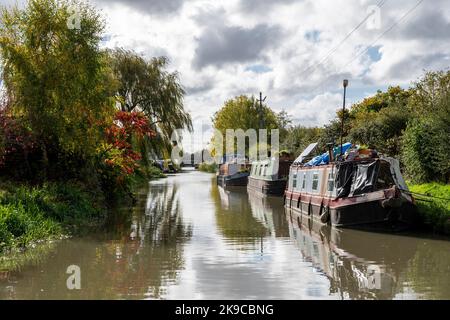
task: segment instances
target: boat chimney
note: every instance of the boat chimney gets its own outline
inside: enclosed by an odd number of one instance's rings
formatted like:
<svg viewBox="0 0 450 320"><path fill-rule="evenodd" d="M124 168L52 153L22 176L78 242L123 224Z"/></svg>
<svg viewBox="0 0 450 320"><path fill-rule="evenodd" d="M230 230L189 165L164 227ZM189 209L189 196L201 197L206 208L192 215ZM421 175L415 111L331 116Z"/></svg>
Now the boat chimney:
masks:
<svg viewBox="0 0 450 320"><path fill-rule="evenodd" d="M334 147L334 143L327 143L328 150L329 156L329 162L332 163L334 162L334 153L333 151Z"/></svg>

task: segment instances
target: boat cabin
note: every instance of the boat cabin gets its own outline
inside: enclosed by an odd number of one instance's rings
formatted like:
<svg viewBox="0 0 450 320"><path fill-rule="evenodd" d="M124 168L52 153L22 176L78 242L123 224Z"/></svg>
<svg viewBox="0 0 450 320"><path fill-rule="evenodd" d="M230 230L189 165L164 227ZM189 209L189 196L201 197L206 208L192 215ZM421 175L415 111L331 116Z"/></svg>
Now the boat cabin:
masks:
<svg viewBox="0 0 450 320"><path fill-rule="evenodd" d="M315 148L310 149L299 157L290 168L289 180L285 194L285 207L311 217L323 223L328 223L339 227L356 226L396 221L408 224L412 223L416 216L413 200L400 171L399 161L393 158L381 157L373 150L369 150L346 144L346 154L338 161L332 161L339 156L340 147L334 149L305 163L306 156Z"/></svg>

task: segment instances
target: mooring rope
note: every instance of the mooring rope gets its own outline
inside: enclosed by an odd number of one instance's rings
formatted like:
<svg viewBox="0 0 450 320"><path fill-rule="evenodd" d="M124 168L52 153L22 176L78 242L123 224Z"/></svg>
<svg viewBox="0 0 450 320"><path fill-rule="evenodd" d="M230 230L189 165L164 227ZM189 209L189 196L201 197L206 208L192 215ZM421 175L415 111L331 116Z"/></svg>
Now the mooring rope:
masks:
<svg viewBox="0 0 450 320"><path fill-rule="evenodd" d="M450 198L446 198L433 196L425 194L418 193L409 191L408 190L400 189L402 191L410 195L417 196L419 196L429 198L441 200L450 201ZM418 199L417 200L422 201L426 201L428 200Z"/></svg>

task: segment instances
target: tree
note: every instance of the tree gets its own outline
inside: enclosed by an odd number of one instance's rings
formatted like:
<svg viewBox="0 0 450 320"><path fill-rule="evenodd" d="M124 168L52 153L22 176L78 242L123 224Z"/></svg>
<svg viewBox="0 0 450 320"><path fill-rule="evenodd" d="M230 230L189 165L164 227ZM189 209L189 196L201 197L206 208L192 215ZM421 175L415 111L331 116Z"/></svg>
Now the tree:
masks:
<svg viewBox="0 0 450 320"><path fill-rule="evenodd" d="M319 141L323 130L322 128L314 127L309 128L301 126L297 126L295 127L289 128L286 137L283 141L281 145L282 145L282 149L288 150L296 156L300 155L303 151L309 144L314 143Z"/></svg>
<svg viewBox="0 0 450 320"><path fill-rule="evenodd" d="M282 122L286 123L289 121L285 113L278 115L271 109L267 105L263 105L261 111L259 102L253 97L243 96L239 96L225 102L224 106L219 111L215 113L212 120L214 128L221 132L225 143L226 133L227 129L236 130L241 129L245 132L250 129L253 129L257 131L260 129L268 129L268 141L258 141L260 142L266 143L270 141L270 130L279 129ZM261 112L264 120L264 128L261 128L260 118Z"/></svg>
<svg viewBox="0 0 450 320"><path fill-rule="evenodd" d="M408 125L403 138L402 160L404 161L408 177L414 181L419 182L439 181L446 182L450 182L450 144L448 144L450 128L450 71L445 72L430 72L417 82L412 89L413 93L408 105L411 114L414 118Z"/></svg>
<svg viewBox="0 0 450 320"><path fill-rule="evenodd" d="M23 118L41 144L43 160L47 165L61 154L72 155L85 159L91 158L96 153L96 147L103 137L101 126L113 111L113 102L110 88L113 83L108 67L107 56L98 48L104 26L102 19L89 5L73 1L41 0L30 0L22 10L16 7L10 10L3 8L1 12L0 41L0 49L2 56L2 75L12 113ZM68 24L73 14L75 7L80 21L80 28L69 28Z"/></svg>
<svg viewBox="0 0 450 320"><path fill-rule="evenodd" d="M174 130L179 129L185 129L192 130L192 123L191 118L184 108L183 99L185 93L179 82L178 73L170 73L165 70L168 65L168 60L164 57L155 58L148 60L145 59L134 52L121 49L116 49L111 52L113 69L119 85L116 95L121 107L122 111L142 111L149 119L151 125L161 136L166 145L169 145L171 136Z"/></svg>

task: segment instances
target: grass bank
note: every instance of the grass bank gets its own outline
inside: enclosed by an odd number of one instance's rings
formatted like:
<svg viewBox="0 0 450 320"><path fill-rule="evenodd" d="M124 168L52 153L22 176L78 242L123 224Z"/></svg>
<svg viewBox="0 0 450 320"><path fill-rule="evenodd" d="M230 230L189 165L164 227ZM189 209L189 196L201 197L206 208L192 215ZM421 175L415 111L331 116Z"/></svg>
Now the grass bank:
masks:
<svg viewBox="0 0 450 320"><path fill-rule="evenodd" d="M38 186L34 186L3 179L0 183L0 254L6 253L44 241L63 238L72 235L80 235L103 225L108 215L109 209L116 202L123 202L128 194L118 195L108 195L100 188L89 187L82 183L77 181L48 182ZM133 190L149 180L165 177L159 169L152 167L145 171L135 175L130 183ZM130 201L134 200L130 192Z"/></svg>
<svg viewBox="0 0 450 320"><path fill-rule="evenodd" d="M450 201L445 199L450 199L450 185L446 184L432 183L424 184L417 185L413 184L409 184L409 188L411 192L425 195L430 197L421 196L419 195L415 196L417 204L423 223L425 227L435 232L450 235Z"/></svg>
<svg viewBox="0 0 450 320"><path fill-rule="evenodd" d="M31 186L9 182L1 182L0 189L0 254L14 249L21 248L40 241L60 238L66 235L78 233L82 229L101 223L105 219L107 210L104 197L101 192L91 190L79 183L73 182L57 182L47 183L41 186Z"/></svg>
<svg viewBox="0 0 450 320"><path fill-rule="evenodd" d="M203 172L212 173L216 173L218 170L218 165L214 163L213 164L209 164L203 163L199 165L199 169L198 170Z"/></svg>

